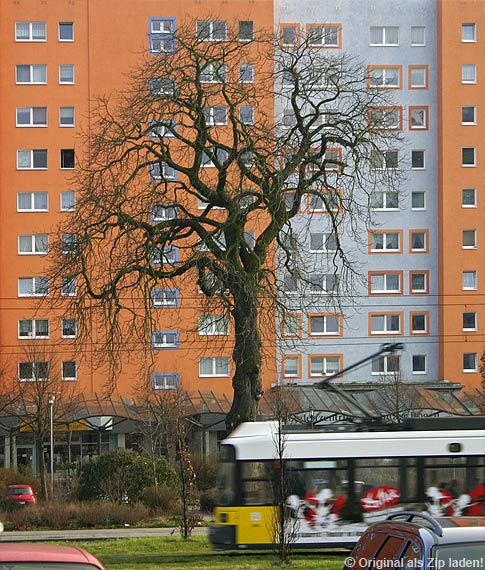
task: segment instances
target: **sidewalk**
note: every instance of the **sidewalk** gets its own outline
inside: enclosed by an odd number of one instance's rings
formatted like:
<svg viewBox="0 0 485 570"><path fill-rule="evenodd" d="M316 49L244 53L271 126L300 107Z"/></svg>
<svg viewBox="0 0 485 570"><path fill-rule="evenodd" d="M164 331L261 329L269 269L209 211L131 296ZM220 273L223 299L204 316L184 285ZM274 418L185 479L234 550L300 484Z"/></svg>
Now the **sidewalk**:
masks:
<svg viewBox="0 0 485 570"><path fill-rule="evenodd" d="M47 541L76 541L80 540L84 541L126 538L136 538L166 536L180 536L179 528L139 528L125 527L127 528L107 529L59 530L19 531L5 531L0 533L0 542L24 542ZM207 536L209 532L208 527L196 527L191 534L194 536Z"/></svg>

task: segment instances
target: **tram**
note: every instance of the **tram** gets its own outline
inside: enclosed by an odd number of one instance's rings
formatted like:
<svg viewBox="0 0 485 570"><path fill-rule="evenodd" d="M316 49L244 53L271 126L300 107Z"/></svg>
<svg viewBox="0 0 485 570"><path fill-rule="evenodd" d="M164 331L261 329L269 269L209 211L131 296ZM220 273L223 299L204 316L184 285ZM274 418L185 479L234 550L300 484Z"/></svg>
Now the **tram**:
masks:
<svg viewBox="0 0 485 570"><path fill-rule="evenodd" d="M275 540L275 518L283 511L294 547L352 546L370 523L384 518L392 512L405 509L424 510L435 516L485 517L485 417L476 423L484 429L437 429L335 430L302 429L297 426L282 427L276 422L255 422L241 424L222 444L218 499L215 510L215 521L210 530L211 541L215 549L242 549L271 547ZM284 481L284 509L280 510L281 484Z"/></svg>

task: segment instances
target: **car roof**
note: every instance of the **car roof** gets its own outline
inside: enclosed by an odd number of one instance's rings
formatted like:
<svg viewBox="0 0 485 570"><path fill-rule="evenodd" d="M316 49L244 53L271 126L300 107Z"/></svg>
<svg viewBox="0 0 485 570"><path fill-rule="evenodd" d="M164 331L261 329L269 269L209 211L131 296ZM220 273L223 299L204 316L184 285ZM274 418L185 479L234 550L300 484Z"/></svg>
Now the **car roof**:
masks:
<svg viewBox="0 0 485 570"><path fill-rule="evenodd" d="M443 530L443 535L439 539L439 544L450 544L458 542L475 542L479 541L481 542L485 541L485 527L445 527Z"/></svg>
<svg viewBox="0 0 485 570"><path fill-rule="evenodd" d="M104 569L93 555L86 551L77 547L27 543L0 543L0 562L42 562L89 563L100 569Z"/></svg>
<svg viewBox="0 0 485 570"><path fill-rule="evenodd" d="M15 484L11 485L8 485L7 489L16 488L27 488L32 489L32 486L28 484Z"/></svg>

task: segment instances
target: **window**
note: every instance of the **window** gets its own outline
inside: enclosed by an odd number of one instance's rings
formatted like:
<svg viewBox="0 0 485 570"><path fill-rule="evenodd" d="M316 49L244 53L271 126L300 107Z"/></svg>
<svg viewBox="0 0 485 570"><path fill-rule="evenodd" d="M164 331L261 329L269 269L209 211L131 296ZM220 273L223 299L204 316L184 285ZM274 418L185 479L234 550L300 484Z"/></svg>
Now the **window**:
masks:
<svg viewBox="0 0 485 570"><path fill-rule="evenodd" d="M178 348L178 331L156 331L152 333L152 348L155 349Z"/></svg>
<svg viewBox="0 0 485 570"><path fill-rule="evenodd" d="M63 254L71 254L75 253L76 249L77 239L77 235L74 233L63 233L61 236L61 250Z"/></svg>
<svg viewBox="0 0 485 570"><path fill-rule="evenodd" d="M334 171L338 170L342 160L341 157L341 149L326 149L324 157L324 162L323 160L325 171Z"/></svg>
<svg viewBox="0 0 485 570"><path fill-rule="evenodd" d="M46 32L46 22L16 22L15 27L15 40L21 42L29 42L46 41L47 37Z"/></svg>
<svg viewBox="0 0 485 570"><path fill-rule="evenodd" d="M172 205L157 205L151 205L151 222L157 223L175 219L177 219L177 208Z"/></svg>
<svg viewBox="0 0 485 570"><path fill-rule="evenodd" d="M477 372L478 368L478 362L477 353L464 353L463 356L463 372Z"/></svg>
<svg viewBox="0 0 485 570"><path fill-rule="evenodd" d="M465 249L476 249L477 245L477 239L476 230L472 229L473 230L463 230L462 233L462 248Z"/></svg>
<svg viewBox="0 0 485 570"><path fill-rule="evenodd" d="M47 169L47 159L48 153L46 149L33 149L29 150L17 150L17 169L20 170Z"/></svg>
<svg viewBox="0 0 485 570"><path fill-rule="evenodd" d="M462 325L463 331L477 331L477 313L475 312L464 312L462 316Z"/></svg>
<svg viewBox="0 0 485 570"><path fill-rule="evenodd" d="M59 84L74 84L74 64L60 64L59 67Z"/></svg>
<svg viewBox="0 0 485 570"><path fill-rule="evenodd" d="M167 120L151 121L150 124L149 137L153 139L154 138L174 138L177 128L176 121L168 119Z"/></svg>
<svg viewBox="0 0 485 570"><path fill-rule="evenodd" d="M73 169L75 166L75 153L74 149L61 149L60 154L60 169Z"/></svg>
<svg viewBox="0 0 485 570"><path fill-rule="evenodd" d="M61 296L77 296L77 283L76 278L68 276L69 277L61 277Z"/></svg>
<svg viewBox="0 0 485 570"><path fill-rule="evenodd" d="M43 127L47 126L47 107L17 107L16 112L16 127Z"/></svg>
<svg viewBox="0 0 485 570"><path fill-rule="evenodd" d="M173 96L175 93L175 79L168 77L163 78L158 78L150 79L148 83L149 93L155 96Z"/></svg>
<svg viewBox="0 0 485 570"><path fill-rule="evenodd" d="M339 314L323 314L319 315L309 315L309 335L312 336L339 335L341 331L340 318Z"/></svg>
<svg viewBox="0 0 485 570"><path fill-rule="evenodd" d="M310 234L310 252L316 253L320 253L335 252L337 249L337 241L335 233L329 232L325 233L321 232L316 233L312 232Z"/></svg>
<svg viewBox="0 0 485 570"><path fill-rule="evenodd" d="M254 79L254 65L249 63L239 64L239 82L242 83L253 83Z"/></svg>
<svg viewBox="0 0 485 570"><path fill-rule="evenodd" d="M76 208L76 191L62 191L60 194L60 211L74 211Z"/></svg>
<svg viewBox="0 0 485 570"><path fill-rule="evenodd" d="M370 294L401 294L401 280L402 276L401 272L393 272L379 273L369 272L369 282Z"/></svg>
<svg viewBox="0 0 485 570"><path fill-rule="evenodd" d="M423 313L411 313L411 334L416 335L425 335L429 334L428 325L429 314L427 312Z"/></svg>
<svg viewBox="0 0 485 570"><path fill-rule="evenodd" d="M161 248L153 248L152 252L151 261L152 265L160 265L173 264L177 263L178 259L178 248L173 246L166 246Z"/></svg>
<svg viewBox="0 0 485 570"><path fill-rule="evenodd" d="M60 42L70 42L74 41L74 26L73 22L59 22L58 31L58 38Z"/></svg>
<svg viewBox="0 0 485 570"><path fill-rule="evenodd" d="M28 381L46 381L49 377L49 372L50 366L48 362L18 362L18 371L19 381L23 382Z"/></svg>
<svg viewBox="0 0 485 570"><path fill-rule="evenodd" d="M409 65L409 89L428 89L428 65Z"/></svg>
<svg viewBox="0 0 485 570"><path fill-rule="evenodd" d="M388 374L399 373L400 369L400 356L391 354L392 355L385 355L377 357L372 360L371 371L371 375Z"/></svg>
<svg viewBox="0 0 485 570"><path fill-rule="evenodd" d="M462 106L462 125L476 125L476 107L474 106Z"/></svg>
<svg viewBox="0 0 485 570"><path fill-rule="evenodd" d="M74 115L74 107L59 107L59 125L62 127L73 127L75 123Z"/></svg>
<svg viewBox="0 0 485 570"><path fill-rule="evenodd" d="M201 163L201 167L214 167L217 165L219 167L227 160L228 154L226 150L221 148L211 148L203 152Z"/></svg>
<svg viewBox="0 0 485 570"><path fill-rule="evenodd" d="M328 24L323 25L309 24L307 27L307 39L309 47L332 47L336 48L341 47L340 38L340 32L341 28L340 25Z"/></svg>
<svg viewBox="0 0 485 570"><path fill-rule="evenodd" d="M200 74L200 79L201 83L225 83L227 80L227 65L223 64L217 64L209 63L202 67Z"/></svg>
<svg viewBox="0 0 485 570"><path fill-rule="evenodd" d="M40 211L44 212L48 211L48 192L21 192L17 194L17 211L21 212Z"/></svg>
<svg viewBox="0 0 485 570"><path fill-rule="evenodd" d="M159 162L150 164L150 175L152 180L176 181L178 176L178 172L173 168L164 162Z"/></svg>
<svg viewBox="0 0 485 570"><path fill-rule="evenodd" d="M253 21L239 21L238 37L240 41L250 41L254 39L254 25Z"/></svg>
<svg viewBox="0 0 485 570"><path fill-rule="evenodd" d="M18 280L18 297L45 296L49 294L49 277L37 276L39 277L20 277Z"/></svg>
<svg viewBox="0 0 485 570"><path fill-rule="evenodd" d="M291 275L287 273L284 275L283 284L283 290L287 293L296 293L297 291L297 282L296 278L292 275Z"/></svg>
<svg viewBox="0 0 485 570"><path fill-rule="evenodd" d="M425 151L423 150L412 150L411 153L411 168L414 169L424 169L425 167Z"/></svg>
<svg viewBox="0 0 485 570"><path fill-rule="evenodd" d="M426 253L428 250L428 230L410 230L410 251L413 253Z"/></svg>
<svg viewBox="0 0 485 570"><path fill-rule="evenodd" d="M462 29L461 34L461 41L464 42L476 42L476 27L475 23L463 23L461 29Z"/></svg>
<svg viewBox="0 0 485 570"><path fill-rule="evenodd" d="M300 34L299 25L295 24L280 24L280 35L281 45L284 47L295 47L299 45Z"/></svg>
<svg viewBox="0 0 485 570"><path fill-rule="evenodd" d="M475 167L476 165L476 151L475 147L462 147L462 166L465 167Z"/></svg>
<svg viewBox="0 0 485 570"><path fill-rule="evenodd" d="M203 315L199 316L198 323L198 334L202 336L227 336L229 333L229 320L227 316L217 315Z"/></svg>
<svg viewBox="0 0 485 570"><path fill-rule="evenodd" d="M374 335L379 334L401 334L401 314L370 314L370 334Z"/></svg>
<svg viewBox="0 0 485 570"><path fill-rule="evenodd" d="M77 365L76 361L62 361L62 381L76 381L77 377Z"/></svg>
<svg viewBox="0 0 485 570"><path fill-rule="evenodd" d="M429 289L428 286L428 271L410 271L410 288L411 294L428 294Z"/></svg>
<svg viewBox="0 0 485 570"><path fill-rule="evenodd" d="M254 123L254 110L253 106L241 106L239 109L239 119L242 124L253 125Z"/></svg>
<svg viewBox="0 0 485 570"><path fill-rule="evenodd" d="M462 207L465 208L475 208L477 204L476 203L476 189L474 188L465 188L463 189L462 190Z"/></svg>
<svg viewBox="0 0 485 570"><path fill-rule="evenodd" d="M62 318L62 338L75 338L77 335L77 323L75 318Z"/></svg>
<svg viewBox="0 0 485 570"><path fill-rule="evenodd" d="M370 232L370 248L371 252L400 252L401 248L400 232Z"/></svg>
<svg viewBox="0 0 485 570"><path fill-rule="evenodd" d="M412 26L411 29L411 46L424 46L426 42L425 33L426 30L424 26Z"/></svg>
<svg viewBox="0 0 485 570"><path fill-rule="evenodd" d="M175 372L169 373L163 373L157 372L152 374L152 390L155 391L176 390L179 386L179 374Z"/></svg>
<svg viewBox="0 0 485 570"><path fill-rule="evenodd" d="M338 279L336 275L332 274L311 274L309 278L309 288L311 293L321 294L325 294L332 293L336 292L338 288Z"/></svg>
<svg viewBox="0 0 485 570"><path fill-rule="evenodd" d="M370 164L371 168L376 170L393 169L398 169L399 155L397 150L387 150L383 151L373 150L371 151Z"/></svg>
<svg viewBox="0 0 485 570"><path fill-rule="evenodd" d="M474 64L462 64L462 83L465 84L473 84L477 82L476 65Z"/></svg>
<svg viewBox="0 0 485 570"><path fill-rule="evenodd" d="M369 109L369 120L372 127L379 130L400 130L402 127L402 107L376 107Z"/></svg>
<svg viewBox="0 0 485 570"><path fill-rule="evenodd" d="M38 64L36 65L16 65L16 83L21 84L47 84L47 66L42 64Z"/></svg>
<svg viewBox="0 0 485 570"><path fill-rule="evenodd" d="M301 337L301 315L297 314L291 314L287 313L283 315L282 322L282 333L283 337L290 338Z"/></svg>
<svg viewBox="0 0 485 570"><path fill-rule="evenodd" d="M337 191L333 192L323 192L320 194L311 194L309 198L309 209L311 213L319 213L338 212L340 208L340 196Z"/></svg>
<svg viewBox="0 0 485 570"><path fill-rule="evenodd" d="M175 53L176 49L176 41L175 37L176 25L176 18L157 18L149 18L149 52L155 54L168 54Z"/></svg>
<svg viewBox="0 0 485 570"><path fill-rule="evenodd" d="M230 373L230 363L228 357L206 357L200 359L199 364L199 377L228 377Z"/></svg>
<svg viewBox="0 0 485 570"><path fill-rule="evenodd" d="M473 270L467 270L462 272L462 290L477 290L477 272Z"/></svg>
<svg viewBox="0 0 485 570"><path fill-rule="evenodd" d="M224 106L213 106L211 107L206 107L203 109L205 121L206 121L207 125L227 125L227 108Z"/></svg>
<svg viewBox="0 0 485 570"><path fill-rule="evenodd" d="M176 308L178 305L178 289L170 289L154 288L151 292L152 306L155 308Z"/></svg>
<svg viewBox="0 0 485 570"><path fill-rule="evenodd" d="M411 195L411 204L412 210L425 210L426 208L426 193L423 191L413 191Z"/></svg>
<svg viewBox="0 0 485 570"><path fill-rule="evenodd" d="M48 254L48 234L34 234L32 235L19 235L18 242L18 252L20 255L31 254Z"/></svg>
<svg viewBox="0 0 485 570"><path fill-rule="evenodd" d="M310 367L310 377L316 377L332 375L336 373L340 370L340 361L341 357L336 355L330 356L309 356Z"/></svg>
<svg viewBox="0 0 485 570"><path fill-rule="evenodd" d="M427 360L426 355L422 354L415 354L413 355L412 356L412 370L413 374L425 374L427 369Z"/></svg>
<svg viewBox="0 0 485 570"><path fill-rule="evenodd" d="M218 20L210 21L206 20L202 21L198 20L196 24L197 38L201 41L221 41L226 40L227 34L226 26L226 22Z"/></svg>
<svg viewBox="0 0 485 570"><path fill-rule="evenodd" d="M401 88L401 82L402 68L399 66L368 66L368 81L369 87L391 89L397 89Z"/></svg>
<svg viewBox="0 0 485 570"><path fill-rule="evenodd" d="M399 46L399 27L393 26L372 26L370 29L370 46Z"/></svg>
<svg viewBox="0 0 485 570"><path fill-rule="evenodd" d="M284 378L297 378L301 377L301 362L299 356L283 356L282 365L282 373Z"/></svg>
<svg viewBox="0 0 485 570"><path fill-rule="evenodd" d="M409 126L410 130L428 130L428 106L422 107L409 107Z"/></svg>
<svg viewBox="0 0 485 570"><path fill-rule="evenodd" d="M18 321L18 339L31 338L49 338L49 319L23 319Z"/></svg>
<svg viewBox="0 0 485 570"><path fill-rule="evenodd" d="M375 191L370 196L370 204L372 209L377 210L399 210L399 196L397 192Z"/></svg>

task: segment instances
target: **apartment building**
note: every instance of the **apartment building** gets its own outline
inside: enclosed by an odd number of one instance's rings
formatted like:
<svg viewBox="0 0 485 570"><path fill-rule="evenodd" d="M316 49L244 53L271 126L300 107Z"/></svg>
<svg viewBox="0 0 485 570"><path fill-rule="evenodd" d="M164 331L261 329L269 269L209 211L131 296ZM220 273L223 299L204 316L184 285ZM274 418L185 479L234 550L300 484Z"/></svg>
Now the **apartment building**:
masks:
<svg viewBox="0 0 485 570"><path fill-rule="evenodd" d="M383 355L343 376L343 382L367 382L395 372L405 381L431 383L445 380L471 387L480 386L479 361L483 348L480 286L480 162L479 107L484 95L480 92L484 6L480 0L403 0L397 4L388 0L212 0L204 1L106 0L0 1L0 120L0 361L6 368L6 378L29 382L43 373L41 353L45 349L64 382L76 382L85 394L102 392L106 372L94 364L99 342L94 331L81 356L75 349L77 330L76 317L38 307L38 299L56 285L67 296L75 294L75 285L67 274L60 284L48 284L45 272L50 236L59 221L76 214L76 196L70 185L83 132L89 131L89 114L98 96L117 97L143 53L158 52L165 32L170 33L186 15L219 21L251 22L255 29L274 29L284 42L313 35L318 49L344 52L362 61L370 86L389 91L394 99L389 127L403 134L404 143L381 167L399 168L404 174L399 191L375 187L370 200L374 226L358 228L364 247L353 243L351 233L345 238L363 278L355 283L353 295L337 306L318 296L306 312L295 306L289 335L282 321L281 337L267 343L263 385L267 392L273 384L311 384L372 354L384 343L403 342L404 350L395 355ZM175 389L231 396L231 328L200 329L201 303L196 283L176 283L173 288L160 290L154 301L164 326L153 334L151 350L155 362L150 374L153 390ZM324 216L305 206L295 224L298 233L307 232L308 262L324 255L311 242L317 243L326 231ZM134 396L141 369L127 342L127 356L117 382L118 395ZM107 449L121 442L116 434L104 440ZM279 121L286 109L276 101L275 116Z"/></svg>

